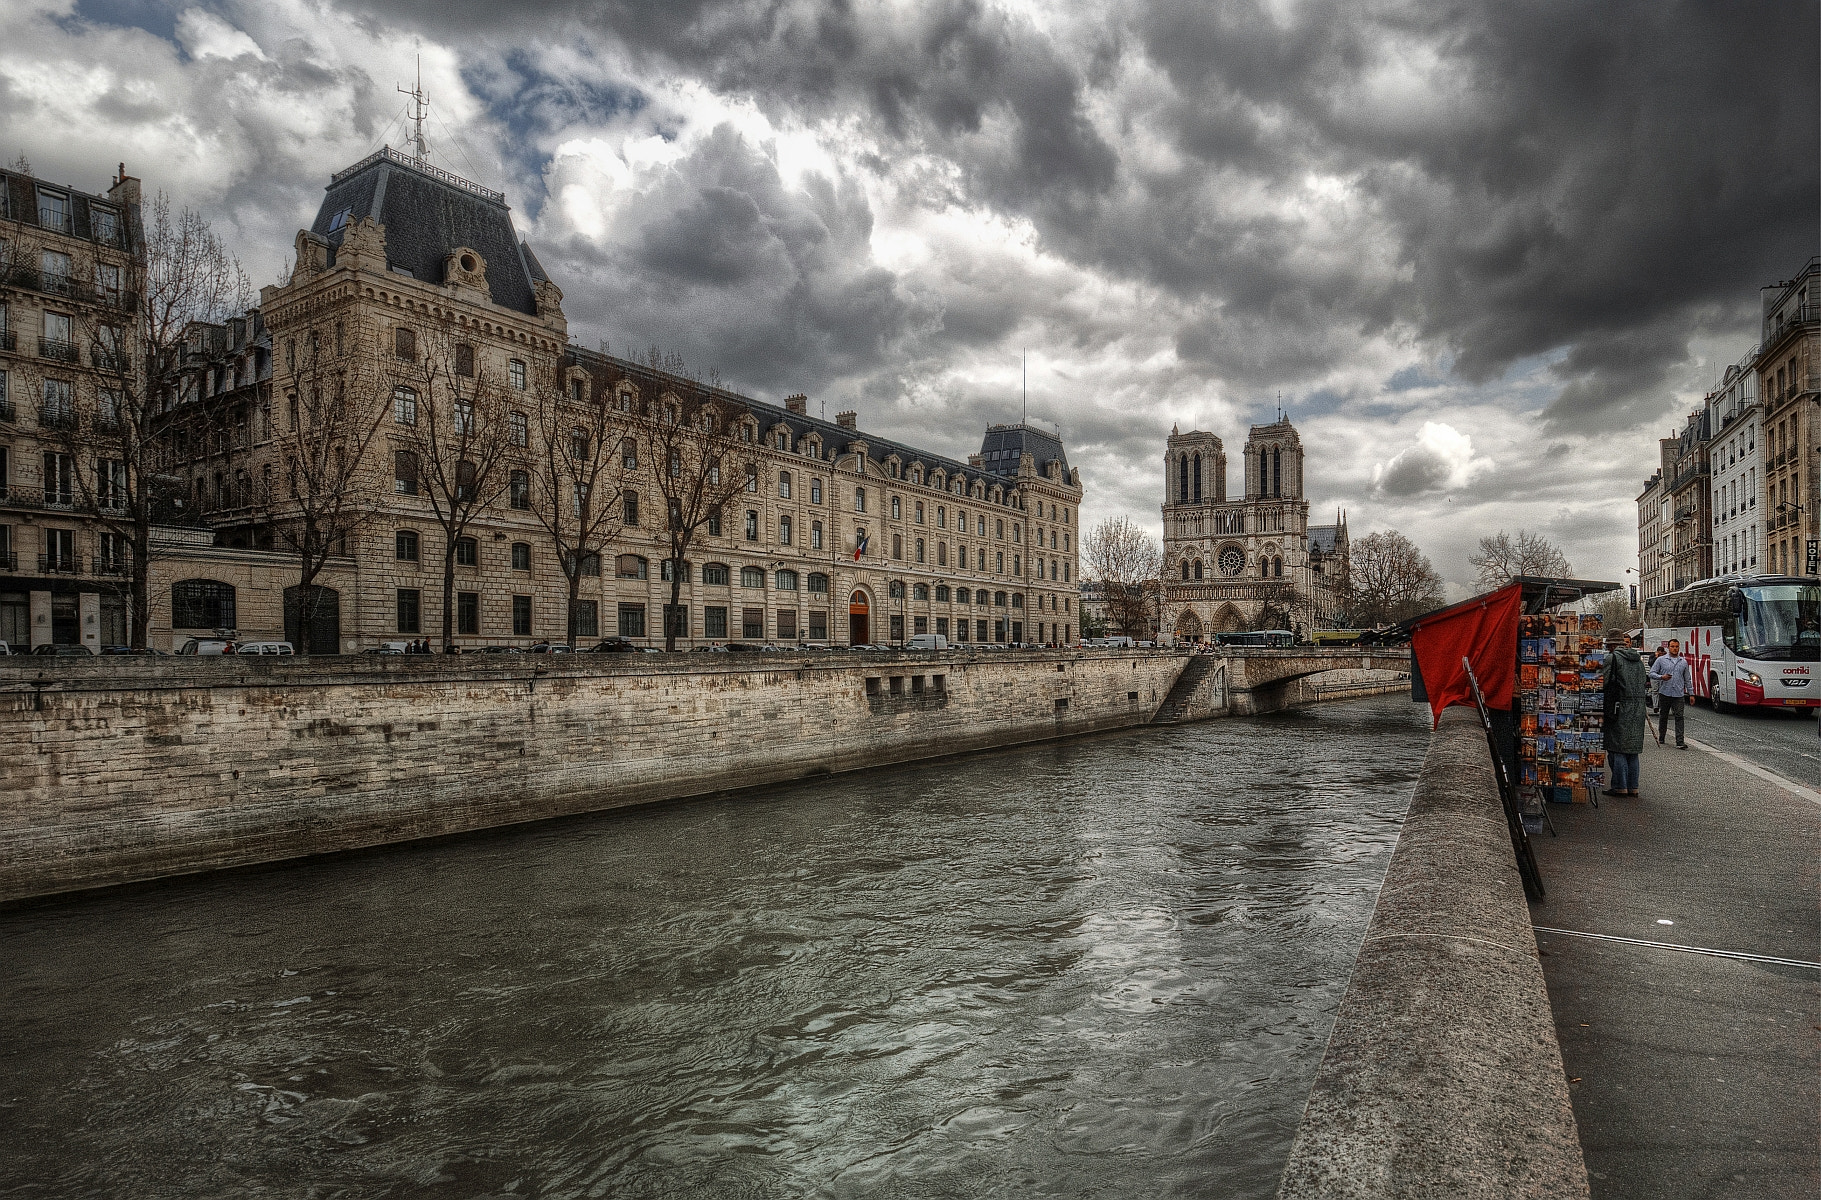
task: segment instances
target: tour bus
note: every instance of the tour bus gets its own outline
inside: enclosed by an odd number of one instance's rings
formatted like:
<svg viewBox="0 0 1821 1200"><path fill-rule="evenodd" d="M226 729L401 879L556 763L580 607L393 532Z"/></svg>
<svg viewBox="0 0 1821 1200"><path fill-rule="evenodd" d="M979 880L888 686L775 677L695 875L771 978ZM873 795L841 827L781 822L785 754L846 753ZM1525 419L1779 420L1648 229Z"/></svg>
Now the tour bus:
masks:
<svg viewBox="0 0 1821 1200"><path fill-rule="evenodd" d="M1690 664L1695 697L1707 698L1714 706L1821 707L1821 578L1735 574L1695 584L1645 602L1643 648L1649 652L1675 638Z"/></svg>
<svg viewBox="0 0 1821 1200"><path fill-rule="evenodd" d="M1216 633L1214 637L1216 644L1224 646L1242 646L1287 648L1294 645L1296 635L1290 630L1260 630Z"/></svg>

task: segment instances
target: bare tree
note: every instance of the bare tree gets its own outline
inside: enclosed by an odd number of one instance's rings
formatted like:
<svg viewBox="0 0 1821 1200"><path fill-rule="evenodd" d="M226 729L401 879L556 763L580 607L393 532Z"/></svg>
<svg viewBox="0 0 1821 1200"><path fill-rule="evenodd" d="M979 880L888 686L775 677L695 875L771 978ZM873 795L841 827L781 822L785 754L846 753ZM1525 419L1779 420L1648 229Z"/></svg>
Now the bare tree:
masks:
<svg viewBox="0 0 1821 1200"><path fill-rule="evenodd" d="M139 242L140 252L128 255L125 266L99 263L95 283L65 278L56 285L87 301L78 333L98 376L99 393L94 409L79 411L67 395L46 394L40 423L56 432L68 453L75 501L101 530L101 569L125 580L129 643L135 648L146 648L153 525L169 485L167 451L160 434L161 400L199 393L203 382L196 361L183 352L186 335L198 324L217 324L246 309L251 293L246 275L204 218L188 208L174 213L162 192L152 202L148 221L121 234L123 243Z"/></svg>
<svg viewBox="0 0 1821 1200"><path fill-rule="evenodd" d="M1142 637L1149 635L1154 605L1160 593L1159 578L1163 561L1162 549L1152 536L1128 517L1122 516L1102 521L1079 540L1084 571L1104 586L1107 622L1122 636Z"/></svg>
<svg viewBox="0 0 1821 1200"><path fill-rule="evenodd" d="M517 436L519 423L529 417L512 409L509 396L518 394L478 361L470 346L450 328L396 329L395 357L411 364L399 371L393 394L394 424L402 448L395 450L397 488L424 496L444 534L441 636L445 647L453 645L455 570L459 546L473 520L501 498L508 486L509 460L525 440Z"/></svg>
<svg viewBox="0 0 1821 1200"><path fill-rule="evenodd" d="M1372 627L1402 621L1444 604L1443 582L1426 556L1402 534L1385 530L1351 542L1351 576L1348 582L1349 605L1355 625Z"/></svg>
<svg viewBox="0 0 1821 1200"><path fill-rule="evenodd" d="M1495 535L1481 537L1478 542L1479 553L1469 557L1468 563L1476 569L1478 585L1488 590L1499 588L1517 576L1568 577L1573 570L1562 552L1541 535L1521 530L1515 540L1502 530Z"/></svg>
<svg viewBox="0 0 1821 1200"><path fill-rule="evenodd" d="M637 441L629 435L631 421L621 422L605 398L563 392L555 360L534 363L531 468L521 485L530 487L532 470L537 478L530 494L523 498L551 540L567 581L567 642L576 645L579 591L585 568L600 563L607 546L629 522L637 522L636 498L629 505L622 485L638 464Z"/></svg>
<svg viewBox="0 0 1821 1200"><path fill-rule="evenodd" d="M664 504L671 596L664 615L666 649L674 652L679 631L672 615L680 612L682 580L687 572L688 552L704 528L717 533L726 505L745 490L758 490L756 447L744 439L742 420L745 410L724 398L722 393L689 387L678 380L678 386L651 400L640 424L644 457Z"/></svg>
<svg viewBox="0 0 1821 1200"><path fill-rule="evenodd" d="M301 631L296 650L305 656L311 652L310 630L322 598L314 582L327 562L380 511L382 500L371 471L371 452L388 410L382 379L367 356L347 353L346 330L311 326L299 332L281 373L275 362L276 397L269 389L262 401L262 417L268 436L268 466L276 466L281 476L261 483L259 500L273 537L298 557L297 615Z"/></svg>

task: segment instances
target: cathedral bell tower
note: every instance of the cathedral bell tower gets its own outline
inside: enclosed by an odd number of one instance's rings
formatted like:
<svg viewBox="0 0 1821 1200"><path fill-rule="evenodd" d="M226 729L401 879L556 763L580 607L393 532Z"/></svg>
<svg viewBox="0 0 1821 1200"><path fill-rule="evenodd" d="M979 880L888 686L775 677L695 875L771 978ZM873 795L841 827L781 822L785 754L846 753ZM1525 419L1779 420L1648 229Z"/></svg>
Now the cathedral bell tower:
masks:
<svg viewBox="0 0 1821 1200"><path fill-rule="evenodd" d="M1226 501L1226 460L1221 439L1214 434L1200 431L1181 433L1174 427L1168 440L1165 458L1165 511L1178 506L1222 502Z"/></svg>
<svg viewBox="0 0 1821 1200"><path fill-rule="evenodd" d="M1245 450L1245 496L1246 500L1269 499L1286 499L1299 500L1303 498L1303 452L1297 432L1286 418L1272 424L1251 426Z"/></svg>

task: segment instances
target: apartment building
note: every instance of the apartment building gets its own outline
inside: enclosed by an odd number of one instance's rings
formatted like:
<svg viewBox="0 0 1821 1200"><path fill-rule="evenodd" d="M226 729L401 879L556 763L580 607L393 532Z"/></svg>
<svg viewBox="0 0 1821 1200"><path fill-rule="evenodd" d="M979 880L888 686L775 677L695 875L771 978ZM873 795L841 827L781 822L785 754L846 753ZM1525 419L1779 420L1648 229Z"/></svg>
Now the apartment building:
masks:
<svg viewBox="0 0 1821 1200"><path fill-rule="evenodd" d="M1710 508L1712 516L1713 574L1757 572L1764 527L1764 509L1758 500L1764 469L1758 434L1761 412L1757 393L1756 348L1737 362L1727 367L1719 386L1705 399L1708 427L1712 432L1709 449L1712 489Z"/></svg>
<svg viewBox="0 0 1821 1200"><path fill-rule="evenodd" d="M1811 258L1794 278L1762 289L1763 323L1756 367L1758 392L1762 400L1765 571L1789 574L1814 574L1821 570L1821 517L1816 501L1821 498L1821 355L1821 257Z"/></svg>

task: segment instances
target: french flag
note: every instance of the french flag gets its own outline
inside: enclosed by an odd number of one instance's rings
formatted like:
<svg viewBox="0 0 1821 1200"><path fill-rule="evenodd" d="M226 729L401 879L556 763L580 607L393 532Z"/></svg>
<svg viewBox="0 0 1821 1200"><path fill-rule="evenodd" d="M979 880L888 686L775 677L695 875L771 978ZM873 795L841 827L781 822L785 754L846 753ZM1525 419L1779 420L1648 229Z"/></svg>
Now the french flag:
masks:
<svg viewBox="0 0 1821 1200"><path fill-rule="evenodd" d="M854 552L854 561L859 561L864 554L869 544L869 539L867 534L863 529L857 533L856 540L856 548Z"/></svg>

